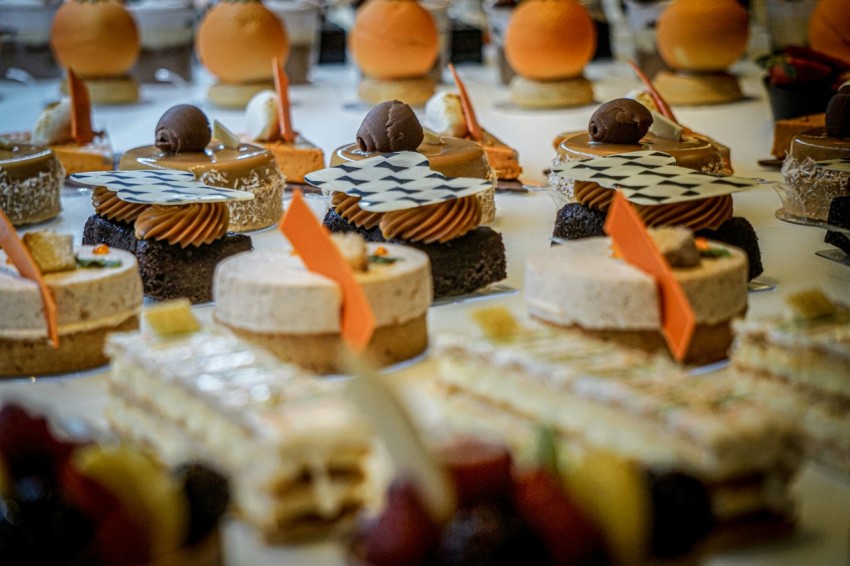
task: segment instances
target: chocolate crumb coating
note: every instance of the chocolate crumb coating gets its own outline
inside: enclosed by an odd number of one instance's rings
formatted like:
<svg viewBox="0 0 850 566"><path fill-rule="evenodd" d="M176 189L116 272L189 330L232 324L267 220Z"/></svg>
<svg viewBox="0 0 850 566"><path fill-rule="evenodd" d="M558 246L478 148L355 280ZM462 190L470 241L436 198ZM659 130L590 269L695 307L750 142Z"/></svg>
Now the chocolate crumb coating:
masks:
<svg viewBox="0 0 850 566"><path fill-rule="evenodd" d="M604 224L606 216L605 212L576 203L569 203L558 211L553 232L554 237L572 240L604 235Z"/></svg>
<svg viewBox="0 0 850 566"><path fill-rule="evenodd" d="M733 217L724 222L717 230L700 230L694 235L703 237L740 248L746 253L748 260L748 280L752 280L763 273L763 268L757 234L749 221L742 217Z"/></svg>
<svg viewBox="0 0 850 566"><path fill-rule="evenodd" d="M833 198L830 204L827 222L831 225L843 228L850 229L850 196L841 196ZM843 233L836 231L827 231L824 241L840 249L850 256L850 237Z"/></svg>
<svg viewBox="0 0 850 566"><path fill-rule="evenodd" d="M356 141L361 151L387 153L405 151L415 151L424 140L424 132L414 112L410 106L397 100L382 103L374 107L368 112L356 134Z"/></svg>
<svg viewBox="0 0 850 566"><path fill-rule="evenodd" d="M850 137L850 85L844 85L830 100L827 107L825 116L826 128L826 132L829 137L843 139Z"/></svg>
<svg viewBox="0 0 850 566"><path fill-rule="evenodd" d="M635 144L646 135L653 121L650 111L640 103L630 99L620 98L602 104L591 116L588 126L588 132L592 141L621 144Z"/></svg>
<svg viewBox="0 0 850 566"><path fill-rule="evenodd" d="M211 131L208 119L200 109L192 105L183 104L174 106L165 112L158 122L155 131L155 146L167 154L195 152L200 152L204 150L211 140Z"/></svg>

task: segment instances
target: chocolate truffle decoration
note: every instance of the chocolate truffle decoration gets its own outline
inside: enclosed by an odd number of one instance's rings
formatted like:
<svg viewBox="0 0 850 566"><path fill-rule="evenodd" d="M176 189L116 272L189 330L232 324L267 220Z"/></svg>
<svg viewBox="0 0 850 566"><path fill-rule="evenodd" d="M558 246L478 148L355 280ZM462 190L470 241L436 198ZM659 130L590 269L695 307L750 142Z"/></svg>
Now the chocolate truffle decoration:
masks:
<svg viewBox="0 0 850 566"><path fill-rule="evenodd" d="M646 135L653 121L650 111L640 103L630 99L620 98L602 104L591 116L588 127L588 131L591 141L624 144L635 144Z"/></svg>
<svg viewBox="0 0 850 566"><path fill-rule="evenodd" d="M203 151L211 140L211 132L208 119L200 109L191 105L181 104L171 108L164 113L157 124L155 134L155 146L166 153L172 154L176 153L197 152Z"/></svg>
<svg viewBox="0 0 850 566"><path fill-rule="evenodd" d="M382 103L372 108L366 116L356 134L357 143L361 151L387 153L405 151L415 151L424 139L424 132L411 106L396 100Z"/></svg>
<svg viewBox="0 0 850 566"><path fill-rule="evenodd" d="M826 132L829 137L842 139L850 137L850 85L845 85L831 98L827 106L825 119L826 125Z"/></svg>

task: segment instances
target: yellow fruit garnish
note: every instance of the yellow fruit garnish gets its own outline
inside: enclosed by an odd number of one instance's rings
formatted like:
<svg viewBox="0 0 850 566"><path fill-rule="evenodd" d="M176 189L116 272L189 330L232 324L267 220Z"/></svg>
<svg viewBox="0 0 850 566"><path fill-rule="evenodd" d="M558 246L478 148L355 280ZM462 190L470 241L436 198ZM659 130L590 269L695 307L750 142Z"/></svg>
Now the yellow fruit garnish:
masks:
<svg viewBox="0 0 850 566"><path fill-rule="evenodd" d="M510 312L505 307L491 307L473 310L471 314L474 321L481 329L488 338L506 338L515 334L520 330L520 326Z"/></svg>
<svg viewBox="0 0 850 566"><path fill-rule="evenodd" d="M200 330L200 324L192 312L190 303L188 299L178 299L150 307L143 312L144 317L149 326L158 334L163 336L194 332Z"/></svg>
<svg viewBox="0 0 850 566"><path fill-rule="evenodd" d="M109 253L110 249L108 245L104 244L100 244L96 246L95 246L93 250L93 254L96 255L105 255Z"/></svg>
<svg viewBox="0 0 850 566"><path fill-rule="evenodd" d="M792 310L795 316L804 320L811 320L823 318L834 317L838 312L836 305L823 293L817 289L811 289L794 294L788 295L785 300L788 305Z"/></svg>

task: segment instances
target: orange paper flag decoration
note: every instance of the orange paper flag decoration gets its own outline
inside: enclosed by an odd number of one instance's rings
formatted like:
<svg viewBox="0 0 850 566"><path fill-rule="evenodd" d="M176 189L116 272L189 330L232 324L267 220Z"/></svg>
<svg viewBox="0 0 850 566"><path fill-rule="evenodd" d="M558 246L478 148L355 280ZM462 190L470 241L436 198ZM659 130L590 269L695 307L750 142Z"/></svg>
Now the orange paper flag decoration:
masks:
<svg viewBox="0 0 850 566"><path fill-rule="evenodd" d="M67 70L68 89L71 105L71 133L75 143L79 145L83 145L92 142L94 138L91 115L91 103L87 87L83 81L73 71L70 67Z"/></svg>
<svg viewBox="0 0 850 566"><path fill-rule="evenodd" d="M278 58L273 58L273 70L275 87L278 97L278 113L280 132L283 141L287 143L294 143L296 138L296 134L292 127L291 112L291 105L289 99L289 81L282 64Z"/></svg>
<svg viewBox="0 0 850 566"><path fill-rule="evenodd" d="M660 295L662 332L675 359L682 362L685 358L696 327L696 317L684 291L633 207L622 194L616 192L609 210L605 224L605 231L612 239L615 246L625 261L652 276L656 281Z"/></svg>
<svg viewBox="0 0 850 566"><path fill-rule="evenodd" d="M32 280L37 283L42 299L47 327L48 337L53 347L59 347L57 312L54 298L44 279L40 269L27 248L18 235L11 222L4 211L0 207L0 246L5 252L22 277Z"/></svg>
<svg viewBox="0 0 850 566"><path fill-rule="evenodd" d="M480 141L483 139L482 130L476 116L470 99L464 85L459 76L453 64L450 62L448 66L453 76L458 89L462 108L468 130L475 141Z"/></svg>
<svg viewBox="0 0 850 566"><path fill-rule="evenodd" d="M295 190L289 207L280 224L280 229L290 242L308 269L336 281L340 285L342 292L341 335L354 352L362 352L369 343L375 328L375 317L361 286L356 281L354 272L331 239L328 232L318 221L304 200L300 190Z"/></svg>

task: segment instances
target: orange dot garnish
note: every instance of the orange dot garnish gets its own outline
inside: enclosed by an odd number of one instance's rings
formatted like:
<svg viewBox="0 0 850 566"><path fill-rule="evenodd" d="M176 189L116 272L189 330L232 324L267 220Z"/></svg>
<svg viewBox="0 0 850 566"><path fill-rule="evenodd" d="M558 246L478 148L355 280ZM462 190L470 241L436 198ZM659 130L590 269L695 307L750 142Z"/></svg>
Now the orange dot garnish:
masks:
<svg viewBox="0 0 850 566"><path fill-rule="evenodd" d="M386 256L387 256L389 252L388 251L385 247L381 246L380 246L375 249L375 251L374 255L381 257Z"/></svg>
<svg viewBox="0 0 850 566"><path fill-rule="evenodd" d="M105 255L109 253L110 249L108 245L104 244L100 244L96 246L95 246L93 250L93 254L96 255Z"/></svg>
<svg viewBox="0 0 850 566"><path fill-rule="evenodd" d="M703 251L707 250L711 247L707 239L703 237L696 237L694 241L696 246L698 250Z"/></svg>

